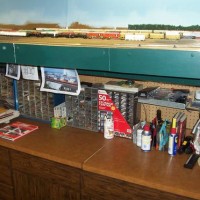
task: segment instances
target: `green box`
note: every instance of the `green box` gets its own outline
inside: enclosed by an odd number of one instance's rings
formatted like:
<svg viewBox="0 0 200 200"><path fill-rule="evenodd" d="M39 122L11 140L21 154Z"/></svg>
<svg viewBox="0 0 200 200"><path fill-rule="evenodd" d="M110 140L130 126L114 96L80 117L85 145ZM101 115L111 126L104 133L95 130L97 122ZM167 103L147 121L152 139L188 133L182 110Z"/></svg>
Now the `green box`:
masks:
<svg viewBox="0 0 200 200"><path fill-rule="evenodd" d="M66 126L66 118L64 117L65 118L60 118L52 117L51 120L51 127L53 128L60 129L65 126Z"/></svg>

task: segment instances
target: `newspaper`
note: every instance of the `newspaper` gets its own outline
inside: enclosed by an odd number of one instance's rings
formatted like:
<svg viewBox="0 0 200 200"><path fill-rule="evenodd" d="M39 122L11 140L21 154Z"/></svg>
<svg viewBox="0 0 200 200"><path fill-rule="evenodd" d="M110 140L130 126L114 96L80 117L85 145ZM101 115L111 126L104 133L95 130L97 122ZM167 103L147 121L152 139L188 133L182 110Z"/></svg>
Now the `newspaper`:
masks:
<svg viewBox="0 0 200 200"><path fill-rule="evenodd" d="M41 67L41 72L42 82L40 90L54 93L66 94L73 95L79 95L81 89L80 84L80 80L77 71L72 69L63 69L51 68Z"/></svg>

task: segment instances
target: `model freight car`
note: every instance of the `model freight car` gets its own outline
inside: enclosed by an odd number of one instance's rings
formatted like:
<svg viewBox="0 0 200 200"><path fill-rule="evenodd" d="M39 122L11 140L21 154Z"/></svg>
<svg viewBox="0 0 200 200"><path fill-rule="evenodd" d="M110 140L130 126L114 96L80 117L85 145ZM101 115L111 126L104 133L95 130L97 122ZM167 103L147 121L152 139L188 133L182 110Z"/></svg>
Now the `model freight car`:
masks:
<svg viewBox="0 0 200 200"><path fill-rule="evenodd" d="M125 40L129 40L130 42L130 40L135 41L144 41L145 39L145 35L140 34L136 35L135 34L131 34L127 33L129 34L125 34Z"/></svg>
<svg viewBox="0 0 200 200"><path fill-rule="evenodd" d="M177 40L181 39L181 34L177 31L166 31L165 34L165 39L173 40Z"/></svg>
<svg viewBox="0 0 200 200"><path fill-rule="evenodd" d="M149 38L152 39L165 39L165 34L163 33L150 33L150 34Z"/></svg>
<svg viewBox="0 0 200 200"><path fill-rule="evenodd" d="M18 36L22 37L26 37L27 36L27 32L25 31L18 31L8 30L6 31L0 31L0 35L3 36L17 36L20 37Z"/></svg>

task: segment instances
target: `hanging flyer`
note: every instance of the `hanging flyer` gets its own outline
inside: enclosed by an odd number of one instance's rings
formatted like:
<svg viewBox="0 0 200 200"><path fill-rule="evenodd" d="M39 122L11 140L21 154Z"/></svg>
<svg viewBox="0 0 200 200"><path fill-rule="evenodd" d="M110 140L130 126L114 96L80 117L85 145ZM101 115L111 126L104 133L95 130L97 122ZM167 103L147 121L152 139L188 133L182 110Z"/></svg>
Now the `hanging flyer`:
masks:
<svg viewBox="0 0 200 200"><path fill-rule="evenodd" d="M38 73L38 69L37 67L29 66L21 66L22 76L24 79L33 80L39 80Z"/></svg>
<svg viewBox="0 0 200 200"><path fill-rule="evenodd" d="M80 91L80 80L77 71L72 69L63 69L51 68L41 67L41 72L42 82L40 90L43 91L55 93L65 94L74 95L79 95Z"/></svg>
<svg viewBox="0 0 200 200"><path fill-rule="evenodd" d="M6 67L6 75L5 76L18 80L20 79L20 65L11 64L7 64Z"/></svg>

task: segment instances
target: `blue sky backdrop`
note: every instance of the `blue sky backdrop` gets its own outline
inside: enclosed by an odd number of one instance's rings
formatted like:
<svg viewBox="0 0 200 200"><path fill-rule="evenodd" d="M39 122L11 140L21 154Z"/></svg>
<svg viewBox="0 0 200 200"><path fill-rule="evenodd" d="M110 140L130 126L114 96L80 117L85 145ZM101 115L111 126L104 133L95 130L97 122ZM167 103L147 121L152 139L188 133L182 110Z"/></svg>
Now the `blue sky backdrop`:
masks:
<svg viewBox="0 0 200 200"><path fill-rule="evenodd" d="M27 22L34 22L57 23L63 27L67 26L76 21L85 24L98 27L105 26L113 27L120 26L126 27L130 24L164 24L188 26L191 25L200 25L200 0L126 0L118 1L120 0L57 0L59 1L51 0L0 0L0 23L23 24Z"/></svg>

